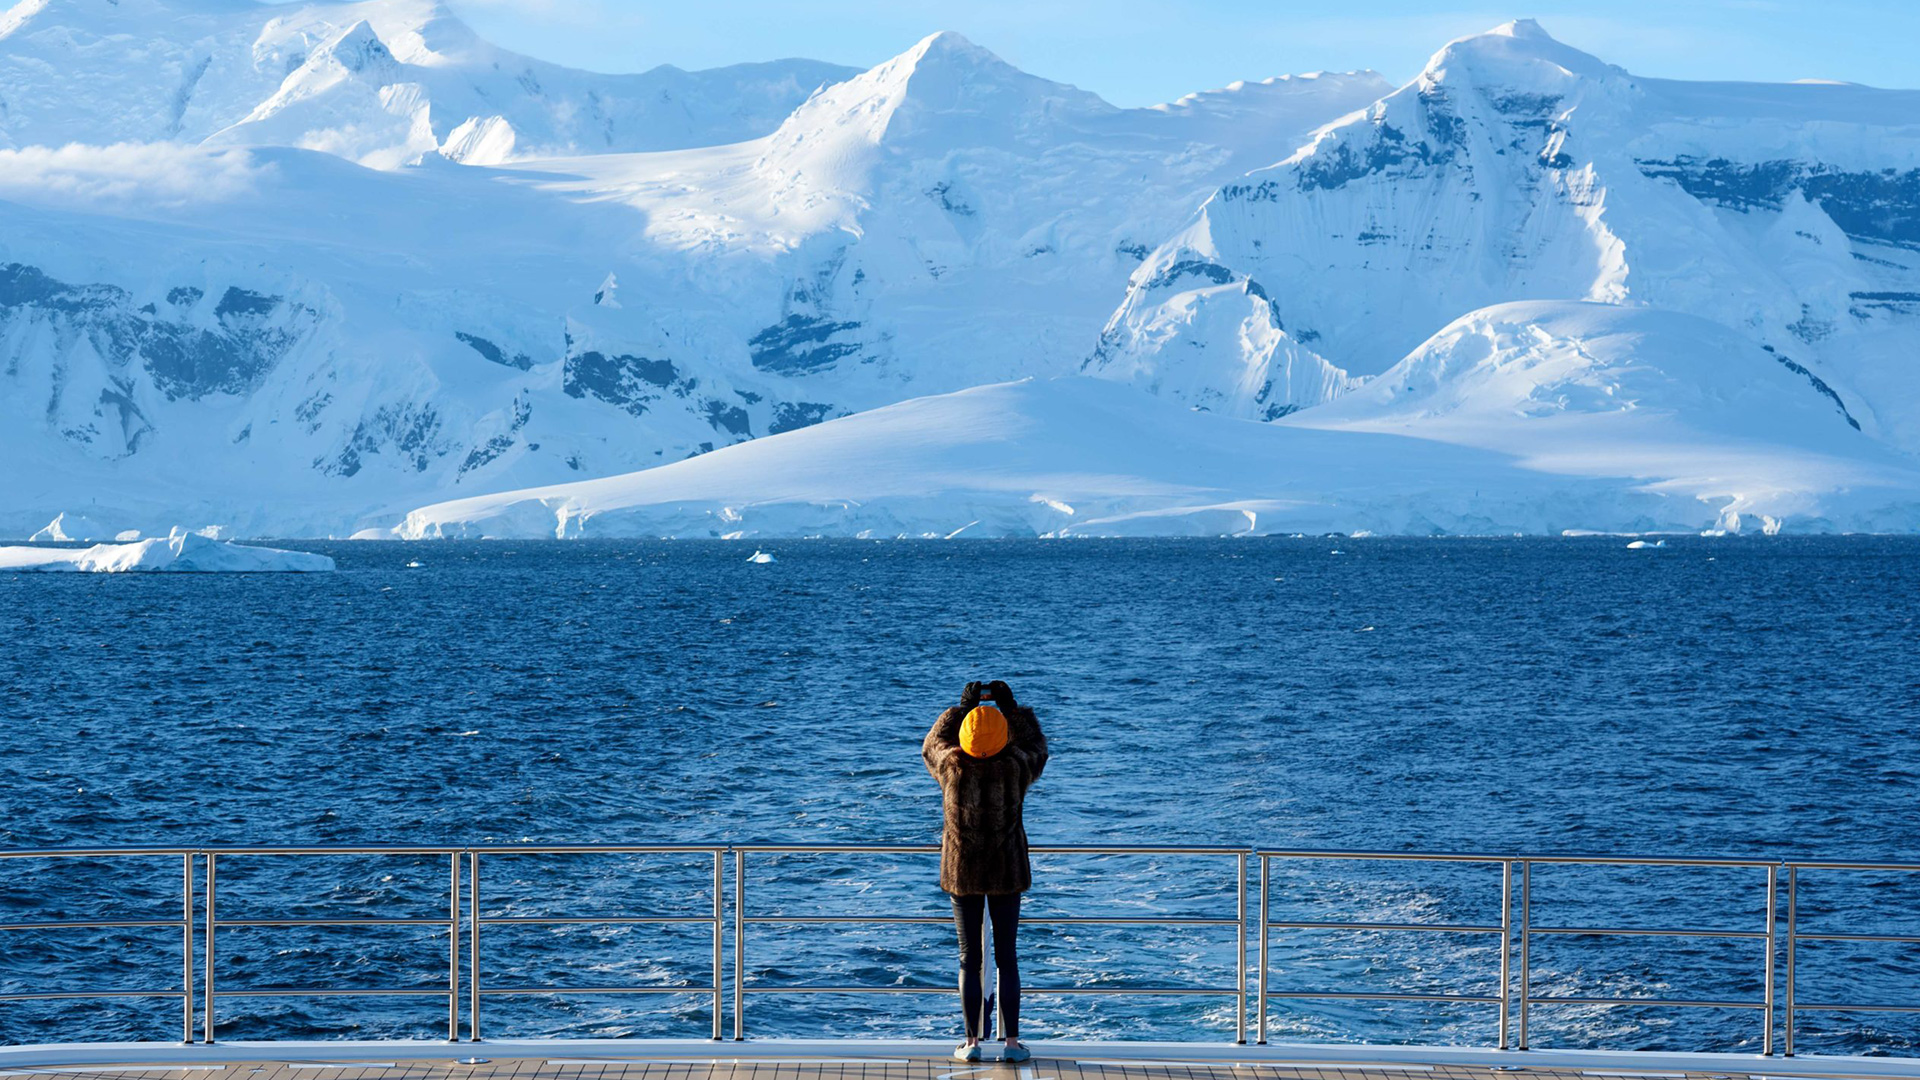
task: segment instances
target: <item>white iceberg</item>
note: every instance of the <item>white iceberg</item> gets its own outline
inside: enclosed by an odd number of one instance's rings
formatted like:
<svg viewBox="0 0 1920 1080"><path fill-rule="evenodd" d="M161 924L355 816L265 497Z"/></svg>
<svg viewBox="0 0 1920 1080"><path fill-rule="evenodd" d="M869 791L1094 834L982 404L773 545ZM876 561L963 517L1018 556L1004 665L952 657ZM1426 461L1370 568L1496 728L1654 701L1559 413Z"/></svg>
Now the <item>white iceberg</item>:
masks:
<svg viewBox="0 0 1920 1080"><path fill-rule="evenodd" d="M770 553L757 550L746 560L750 563L759 564L770 564L776 561L775 557Z"/></svg>
<svg viewBox="0 0 1920 1080"><path fill-rule="evenodd" d="M0 548L0 572L329 572L336 569L334 559L320 554L241 545L175 529L169 536L122 544L99 544L86 548L60 548L17 546Z"/></svg>
<svg viewBox="0 0 1920 1080"><path fill-rule="evenodd" d="M56 515L48 524L32 534L28 539L33 542L51 541L55 542L88 541L103 539L113 534L113 531L90 517L63 512Z"/></svg>

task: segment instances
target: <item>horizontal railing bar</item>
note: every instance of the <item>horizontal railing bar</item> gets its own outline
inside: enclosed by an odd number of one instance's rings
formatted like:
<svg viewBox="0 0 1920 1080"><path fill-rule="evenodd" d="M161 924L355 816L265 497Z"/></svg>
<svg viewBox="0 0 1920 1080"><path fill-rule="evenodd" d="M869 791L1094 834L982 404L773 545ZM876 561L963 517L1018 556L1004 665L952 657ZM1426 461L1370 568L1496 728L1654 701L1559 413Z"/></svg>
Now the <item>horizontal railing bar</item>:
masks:
<svg viewBox="0 0 1920 1080"><path fill-rule="evenodd" d="M1696 867L1762 868L1782 865L1778 860L1706 857L1607 856L1587 855L1521 855L1513 857L1514 861L1557 864L1588 865Z"/></svg>
<svg viewBox="0 0 1920 1080"><path fill-rule="evenodd" d="M1022 915L1021 925L1092 925L1237 926L1239 921L1229 918L1173 917L1115 917L1096 916L1074 917L1061 916L1029 917ZM743 916L739 921L750 924L870 924L875 925L898 924L927 924L952 925L954 916L826 916L822 915L794 916L767 915L763 916ZM698 919L704 923L712 919Z"/></svg>
<svg viewBox="0 0 1920 1080"><path fill-rule="evenodd" d="M186 990L92 990L90 991L67 991L0 994L0 1000L24 1001L34 1000L77 999L107 997L186 997Z"/></svg>
<svg viewBox="0 0 1920 1080"><path fill-rule="evenodd" d="M581 853L674 854L726 852L730 846L723 844L677 844L580 843L576 844L499 844L466 846L462 851L484 854L558 854Z"/></svg>
<svg viewBox="0 0 1920 1080"><path fill-rule="evenodd" d="M1251 852L1247 847L1224 845L1090 845L1031 845L1028 850L1032 854L1158 854L1181 855L1239 855ZM793 853L848 854L894 853L899 854L938 854L942 848L935 844L813 844L809 843L781 844L734 844L730 850L746 853Z"/></svg>
<svg viewBox="0 0 1920 1080"><path fill-rule="evenodd" d="M1809 1004L1796 1001L1794 1007L1796 1011L1803 1010L1850 1012L1875 1012L1920 1013L1920 1005L1862 1004Z"/></svg>
<svg viewBox="0 0 1920 1080"><path fill-rule="evenodd" d="M96 928L151 928L155 927L179 929L189 924L184 920L175 918L160 920L65 921L30 922L0 924L0 931Z"/></svg>
<svg viewBox="0 0 1920 1080"><path fill-rule="evenodd" d="M1232 918L1197 917L1180 916L1174 917L1130 916L1044 916L1028 917L1023 915L1020 920L1024 924L1062 925L1140 925L1163 926L1234 926L1241 925L1240 921Z"/></svg>
<svg viewBox="0 0 1920 1080"><path fill-rule="evenodd" d="M1580 927L1532 927L1529 932L1534 935L1613 936L1661 936L1750 939L1765 940L1769 935L1763 931L1742 931L1711 929L1673 928Z"/></svg>
<svg viewBox="0 0 1920 1080"><path fill-rule="evenodd" d="M1566 1004L1624 1006L1636 1005L1695 1008L1750 1009L1760 1010L1768 1008L1767 1002L1638 998L1545 997L1544 997L1526 997L1528 1004ZM1801 1007L1797 1002L1795 1008Z"/></svg>
<svg viewBox="0 0 1920 1080"><path fill-rule="evenodd" d="M1270 858L1309 860L1375 860L1484 862L1489 863L1524 862L1593 865L1620 865L1726 867L1763 867L1783 865L1780 861L1732 858L1632 856L1616 855L1556 855L1301 849L1257 849L1254 854Z"/></svg>
<svg viewBox="0 0 1920 1080"><path fill-rule="evenodd" d="M1177 987L1037 987L1021 986L1022 996L1044 994L1052 995L1067 994L1236 996L1239 988ZM739 989L746 994L792 993L877 994L959 994L957 987L907 986L812 986L766 987L746 986Z"/></svg>
<svg viewBox="0 0 1920 1080"><path fill-rule="evenodd" d="M238 919L221 917L215 919L212 924L217 930L232 927L340 927L363 926L433 926L446 927L452 925L454 921L444 917L415 917L334 919L318 918Z"/></svg>
<svg viewBox="0 0 1920 1080"><path fill-rule="evenodd" d="M1879 862L1867 861L1808 861L1790 860L1783 863L1785 867L1805 870L1816 869L1877 870L1912 872L1920 872L1920 863Z"/></svg>
<svg viewBox="0 0 1920 1080"><path fill-rule="evenodd" d="M942 916L743 916L739 921L750 924L941 924L951 925L955 921L952 915ZM1023 923L1033 921L1022 918Z"/></svg>
<svg viewBox="0 0 1920 1080"><path fill-rule="evenodd" d="M1378 931L1415 931L1469 933L1503 933L1506 928L1496 926L1368 922L1268 921L1265 925L1272 929L1300 929ZM1234 925L1234 920L1225 920L1228 925Z"/></svg>
<svg viewBox="0 0 1920 1080"><path fill-rule="evenodd" d="M1270 991L1266 992L1269 998L1281 998L1311 1000L1377 1000L1500 1004L1502 1000L1499 996L1380 992L1287 991Z"/></svg>
<svg viewBox="0 0 1920 1080"><path fill-rule="evenodd" d="M872 852L927 853L939 851L937 844L668 844L575 843L571 844L366 845L219 845L84 847L0 849L0 858L116 857L255 854L266 855L445 855L471 852L491 854L783 852ZM1610 855L1440 852L1372 850L1254 848L1231 845L1042 845L1029 848L1033 853L1084 854L1237 854L1245 852L1271 858L1491 862L1521 862L1605 865L1784 867L1804 869L1920 871L1920 863L1861 860L1774 860L1727 858Z"/></svg>
<svg viewBox="0 0 1920 1080"><path fill-rule="evenodd" d="M448 998L451 992L447 987L429 988L378 988L356 989L299 988L253 989L233 990L222 986L219 990L219 997L307 997L330 996L404 996Z"/></svg>
<svg viewBox="0 0 1920 1080"><path fill-rule="evenodd" d="M1798 941L1831 941L1880 942L1920 944L1920 936L1875 934L1851 934L1837 933L1815 934L1796 932L1791 936Z"/></svg>
<svg viewBox="0 0 1920 1080"><path fill-rule="evenodd" d="M810 844L758 844L754 845L734 845L731 851L746 853L817 853L822 854L855 853L937 854L941 850L938 845L926 844L858 844L836 845Z"/></svg>
<svg viewBox="0 0 1920 1080"><path fill-rule="evenodd" d="M471 852L487 854L595 853L706 853L729 850L725 844L670 844L580 843L543 845L526 844L438 845L387 844L379 845L207 845L176 847L149 847L0 849L0 858L181 856L193 854L238 855L446 855Z"/></svg>
<svg viewBox="0 0 1920 1080"><path fill-rule="evenodd" d="M195 853L230 856L445 856L464 853L467 849L457 846L380 845L354 846L305 845L261 845L196 848Z"/></svg>
<svg viewBox="0 0 1920 1080"><path fill-rule="evenodd" d="M1227 845L1121 845L1061 844L1032 846L1030 850L1035 854L1110 854L1235 855L1248 854L1251 850L1245 846Z"/></svg>
<svg viewBox="0 0 1920 1080"><path fill-rule="evenodd" d="M0 858L134 857L145 856L181 856L197 853L205 849L197 847L137 847L92 848L0 849Z"/></svg>
<svg viewBox="0 0 1920 1080"><path fill-rule="evenodd" d="M709 925L725 921L710 915L700 916L579 916L557 917L486 916L478 920L480 926L511 925L595 925L618 924L702 924Z"/></svg>
<svg viewBox="0 0 1920 1080"><path fill-rule="evenodd" d="M1255 849L1254 854L1265 858L1300 860L1322 860L1456 862L1502 863L1517 860L1516 856L1480 853L1317 849Z"/></svg>
<svg viewBox="0 0 1920 1080"><path fill-rule="evenodd" d="M1077 994L1108 995L1134 995L1238 996L1239 987L1212 988L1208 987L1023 987L1022 994L1058 995Z"/></svg>
<svg viewBox="0 0 1920 1080"><path fill-rule="evenodd" d="M710 995L719 991L712 987L569 986L561 987L495 987L487 986L478 991L483 995L543 995L584 994L593 995L638 993L643 994L695 994Z"/></svg>

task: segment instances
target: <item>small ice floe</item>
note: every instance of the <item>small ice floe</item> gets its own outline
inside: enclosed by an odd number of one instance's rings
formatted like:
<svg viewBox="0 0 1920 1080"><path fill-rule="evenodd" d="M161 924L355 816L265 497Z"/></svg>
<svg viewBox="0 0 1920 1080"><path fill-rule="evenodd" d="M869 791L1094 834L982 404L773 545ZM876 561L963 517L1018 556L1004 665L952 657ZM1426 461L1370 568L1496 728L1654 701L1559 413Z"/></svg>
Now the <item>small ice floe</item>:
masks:
<svg viewBox="0 0 1920 1080"><path fill-rule="evenodd" d="M416 559L404 564L405 568L414 569L421 568L425 565Z"/></svg>
<svg viewBox="0 0 1920 1080"><path fill-rule="evenodd" d="M1331 555L1342 555L1345 553L1340 549L1333 549L1328 553Z"/></svg>
<svg viewBox="0 0 1920 1080"><path fill-rule="evenodd" d="M1360 628L1357 632L1372 632L1376 630L1376 627L1372 625L1368 625Z"/></svg>
<svg viewBox="0 0 1920 1080"><path fill-rule="evenodd" d="M776 561L774 555L770 553L757 550L745 561L750 563L759 564L770 564Z"/></svg>
<svg viewBox="0 0 1920 1080"><path fill-rule="evenodd" d="M1664 540L1650 542L1643 540L1634 540L1627 545L1628 550L1634 550L1654 548L1662 548L1666 545Z"/></svg>
<svg viewBox="0 0 1920 1080"><path fill-rule="evenodd" d="M169 536L121 544L97 544L89 548L0 547L0 571L55 572L333 572L336 563L327 556L312 553L239 545L175 528Z"/></svg>

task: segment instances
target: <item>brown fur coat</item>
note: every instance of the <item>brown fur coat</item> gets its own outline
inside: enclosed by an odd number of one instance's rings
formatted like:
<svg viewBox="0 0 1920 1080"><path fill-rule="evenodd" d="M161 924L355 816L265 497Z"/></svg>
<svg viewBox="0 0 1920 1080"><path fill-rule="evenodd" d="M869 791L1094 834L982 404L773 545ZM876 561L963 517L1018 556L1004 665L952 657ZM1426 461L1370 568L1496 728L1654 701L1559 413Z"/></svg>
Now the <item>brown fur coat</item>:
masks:
<svg viewBox="0 0 1920 1080"><path fill-rule="evenodd" d="M999 895L1025 892L1031 886L1031 871L1023 815L1024 793L1041 774L1048 759L1047 742L1032 710L1016 705L1003 707L1009 730L1008 745L990 758L973 758L959 747L958 730L968 710L960 706L943 711L922 743L926 766L943 790L944 811L940 887L952 895Z"/></svg>

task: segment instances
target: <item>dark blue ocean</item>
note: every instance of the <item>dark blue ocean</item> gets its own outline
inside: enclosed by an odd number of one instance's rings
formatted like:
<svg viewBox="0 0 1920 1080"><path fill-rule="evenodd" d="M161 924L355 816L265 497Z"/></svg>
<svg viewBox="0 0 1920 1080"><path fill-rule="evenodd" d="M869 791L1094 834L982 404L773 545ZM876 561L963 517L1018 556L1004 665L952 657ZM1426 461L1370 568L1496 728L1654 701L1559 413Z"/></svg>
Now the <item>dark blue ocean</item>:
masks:
<svg viewBox="0 0 1920 1080"><path fill-rule="evenodd" d="M779 543L773 565L748 564L751 546L721 542L295 543L338 559L337 575L0 575L0 846L609 842L932 842L940 797L917 755L926 728L969 678L1006 678L1044 722L1054 755L1027 808L1034 843L1242 844L1269 847L1920 860L1920 539L1678 538L1638 551L1619 539L1339 540ZM445 858L227 856L218 867L222 919L443 917L449 881ZM1536 996L1758 1000L1765 954L1753 939L1540 936L1530 956ZM419 926L222 928L215 967L221 989L445 986L445 928ZM481 971L487 986L700 986L712 978L706 925L488 926ZM1538 866L1533 873L1533 925L1763 929L1765 871ZM482 904L489 917L711 912L711 863L702 855L489 856ZM1274 989L1496 994L1498 935L1286 930L1273 935ZM1287 862L1274 866L1275 919L1476 924L1500 921L1500 871L1487 865ZM1233 928L1050 924L1022 931L1028 985L1225 987L1234 981ZM950 985L951 926L750 925L748 985ZM1027 915L1233 915L1233 863L1217 858L1041 856ZM757 856L748 865L753 914L946 914L927 856ZM165 928L0 931L0 992L179 986L180 932ZM0 921L178 917L180 859L0 860ZM1534 1046L1758 1050L1758 1010L1537 1005L1530 1018ZM1270 1040L1492 1043L1496 1010L1486 1005L1284 999L1272 1004ZM484 1002L486 1035L706 1035L711 999L700 995L499 996ZM222 997L221 1038L445 1036L445 999ZM1231 997L1030 996L1025 1036L1232 1039ZM949 996L748 995L748 1031L756 1035L946 1035L957 1029ZM1920 1004L1920 945L1809 941L1797 959L1801 1002ZM1803 931L1920 934L1920 874L1805 873L1797 911ZM0 1040L180 1038L177 1000L0 1001ZM1803 1011L1796 1023L1799 1051L1916 1053L1920 1016Z"/></svg>

